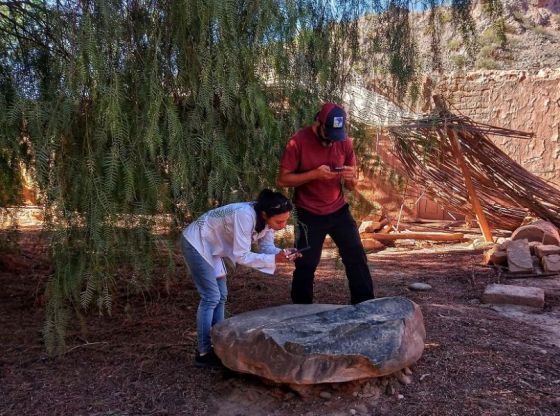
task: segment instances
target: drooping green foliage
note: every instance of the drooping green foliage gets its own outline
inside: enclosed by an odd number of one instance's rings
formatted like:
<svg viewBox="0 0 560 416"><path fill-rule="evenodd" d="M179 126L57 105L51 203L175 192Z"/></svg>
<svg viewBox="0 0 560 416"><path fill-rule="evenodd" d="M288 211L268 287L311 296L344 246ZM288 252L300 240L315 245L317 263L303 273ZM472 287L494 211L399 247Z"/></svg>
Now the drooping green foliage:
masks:
<svg viewBox="0 0 560 416"><path fill-rule="evenodd" d="M97 306L100 312L111 313L117 267L129 267L130 284L140 288L149 285L156 252L161 251L161 238L155 239L155 230L166 222L177 233L189 219L215 205L253 198L262 187L273 185L279 157L289 134L312 120L320 100L337 99L355 69L356 62L366 63L370 57L393 77L395 87L403 93L417 74L415 63L416 46L408 24L408 10L416 4L408 1L230 0L123 1L113 0L45 2L32 0L20 2L0 1L0 186L0 206L18 203L22 165L32 174L47 214L46 222L55 270L47 285L47 317L44 336L51 352L63 347L65 328L74 312ZM382 15L376 22L377 45L368 45L361 34L360 18L371 11ZM174 245L171 236L166 247Z"/></svg>

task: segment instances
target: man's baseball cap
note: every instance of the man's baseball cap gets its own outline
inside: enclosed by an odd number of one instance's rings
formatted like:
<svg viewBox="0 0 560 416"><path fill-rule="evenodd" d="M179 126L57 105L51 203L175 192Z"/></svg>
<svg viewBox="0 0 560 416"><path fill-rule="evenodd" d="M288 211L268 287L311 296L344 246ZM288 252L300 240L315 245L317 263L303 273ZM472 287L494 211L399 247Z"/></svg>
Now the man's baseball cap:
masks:
<svg viewBox="0 0 560 416"><path fill-rule="evenodd" d="M342 107L335 103L324 103L315 119L321 123L324 127L326 137L333 141L341 141L347 138L346 128L345 130L347 116L345 111Z"/></svg>

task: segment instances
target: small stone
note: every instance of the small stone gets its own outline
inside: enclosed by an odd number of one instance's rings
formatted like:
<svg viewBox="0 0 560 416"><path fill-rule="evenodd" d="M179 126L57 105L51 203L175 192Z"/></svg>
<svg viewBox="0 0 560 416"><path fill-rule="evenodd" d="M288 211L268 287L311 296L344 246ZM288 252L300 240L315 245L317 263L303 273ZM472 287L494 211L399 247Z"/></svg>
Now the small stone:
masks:
<svg viewBox="0 0 560 416"><path fill-rule="evenodd" d="M418 291L428 291L432 289L432 286L428 284L420 282L415 282L411 284L407 287L411 290Z"/></svg>
<svg viewBox="0 0 560 416"><path fill-rule="evenodd" d="M357 413L358 412L354 409L350 409L350 414L352 415L356 415Z"/></svg>
<svg viewBox="0 0 560 416"><path fill-rule="evenodd" d="M560 254L560 246L552 245L541 245L536 248L535 253L541 258L546 256L556 254Z"/></svg>
<svg viewBox="0 0 560 416"><path fill-rule="evenodd" d="M551 254L553 255L548 255L542 258L543 266L545 271L550 273L552 272L553 273L560 272L560 255L556 254Z"/></svg>
<svg viewBox="0 0 560 416"><path fill-rule="evenodd" d="M397 395L399 396L397 396L399 400L400 400L404 399L404 395L400 394Z"/></svg>
<svg viewBox="0 0 560 416"><path fill-rule="evenodd" d="M506 241L510 241L506 238L502 237L498 237L496 240L496 244L500 245L506 242Z"/></svg>
<svg viewBox="0 0 560 416"><path fill-rule="evenodd" d="M368 414L369 412L367 406L363 404L356 404L354 407L356 411L357 412L361 414Z"/></svg>
<svg viewBox="0 0 560 416"><path fill-rule="evenodd" d="M409 376L405 375L404 373L399 371L400 372L395 373L397 379L401 384L406 385L411 384L412 380Z"/></svg>
<svg viewBox="0 0 560 416"><path fill-rule="evenodd" d="M319 395L322 398L327 400L331 399L332 395L330 392L325 391L321 391Z"/></svg>
<svg viewBox="0 0 560 416"><path fill-rule="evenodd" d="M412 371L409 367L405 367L403 370L404 374L408 375L406 376L410 376L414 373Z"/></svg>
<svg viewBox="0 0 560 416"><path fill-rule="evenodd" d="M356 391L355 390L352 394L353 397L358 397L358 394L360 394Z"/></svg>

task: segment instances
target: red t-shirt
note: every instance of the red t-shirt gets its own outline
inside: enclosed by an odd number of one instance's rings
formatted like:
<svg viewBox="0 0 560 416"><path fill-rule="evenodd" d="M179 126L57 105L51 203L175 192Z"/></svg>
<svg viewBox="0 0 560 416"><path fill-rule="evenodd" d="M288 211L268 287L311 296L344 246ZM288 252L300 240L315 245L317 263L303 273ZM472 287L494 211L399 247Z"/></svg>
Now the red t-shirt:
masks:
<svg viewBox="0 0 560 416"><path fill-rule="evenodd" d="M290 139L280 161L280 167L294 173L303 173L317 168L322 165L326 165L332 168L340 166L355 166L356 162L351 140L347 139L342 141L335 142L327 148L321 144L320 140L310 126L299 130ZM296 206L319 215L326 215L334 212L341 208L346 203L342 189L341 178L337 177L331 180L313 180L295 188L294 202Z"/></svg>

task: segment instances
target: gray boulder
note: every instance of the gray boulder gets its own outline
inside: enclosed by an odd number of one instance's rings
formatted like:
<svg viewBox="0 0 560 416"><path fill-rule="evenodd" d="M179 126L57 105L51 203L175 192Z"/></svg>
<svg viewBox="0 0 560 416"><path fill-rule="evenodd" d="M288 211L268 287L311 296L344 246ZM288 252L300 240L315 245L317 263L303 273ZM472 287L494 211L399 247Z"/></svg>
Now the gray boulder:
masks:
<svg viewBox="0 0 560 416"><path fill-rule="evenodd" d="M296 384L308 384L341 382L383 376L412 365L421 357L424 347L425 332L422 313L418 305L403 297L373 299L356 305L286 305L248 312L228 319L213 327L212 336L215 351L226 367L239 372L254 374L279 383Z"/></svg>

